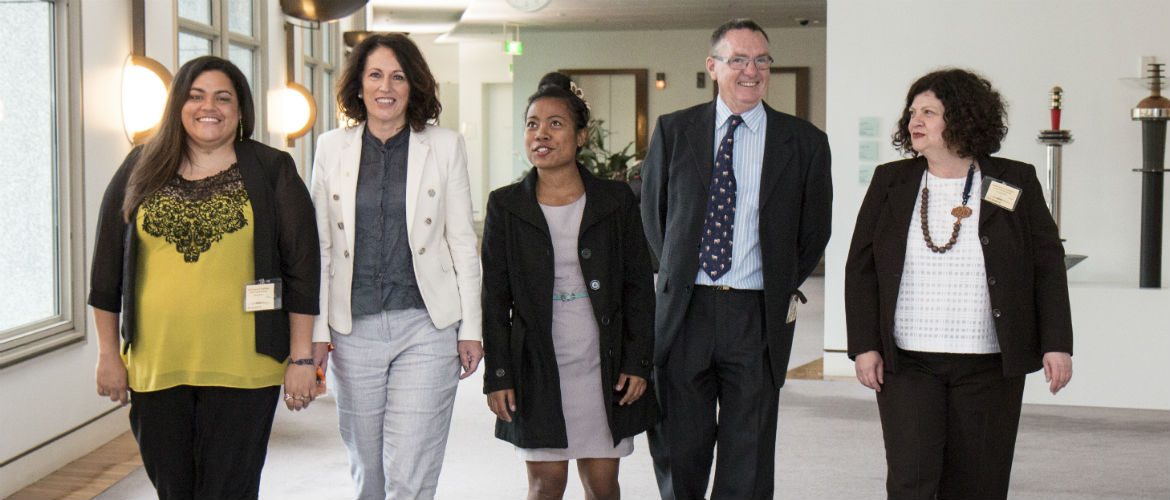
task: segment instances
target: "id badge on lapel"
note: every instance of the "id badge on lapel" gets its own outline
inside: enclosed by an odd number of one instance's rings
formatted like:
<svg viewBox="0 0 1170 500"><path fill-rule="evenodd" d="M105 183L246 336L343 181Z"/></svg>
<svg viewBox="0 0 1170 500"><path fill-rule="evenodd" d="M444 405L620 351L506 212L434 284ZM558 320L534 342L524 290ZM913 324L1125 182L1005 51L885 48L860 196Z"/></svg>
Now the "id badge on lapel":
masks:
<svg viewBox="0 0 1170 500"><path fill-rule="evenodd" d="M282 308L282 278L273 278L271 279L261 279L245 285L244 304L244 312L252 312L278 310Z"/></svg>
<svg viewBox="0 0 1170 500"><path fill-rule="evenodd" d="M1020 188L1003 181L990 177L984 176L982 182L983 200L987 201L993 204L1009 211L1014 211L1022 191Z"/></svg>

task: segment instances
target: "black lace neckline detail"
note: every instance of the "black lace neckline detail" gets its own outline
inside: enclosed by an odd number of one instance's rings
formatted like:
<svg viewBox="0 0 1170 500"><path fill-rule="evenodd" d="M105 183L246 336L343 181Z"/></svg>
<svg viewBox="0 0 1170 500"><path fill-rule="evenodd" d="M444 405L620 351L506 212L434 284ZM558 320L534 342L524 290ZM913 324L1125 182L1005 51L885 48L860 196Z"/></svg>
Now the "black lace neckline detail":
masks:
<svg viewBox="0 0 1170 500"><path fill-rule="evenodd" d="M222 241L223 235L233 233L246 226L247 222L243 209L249 199L237 166L233 165L224 171L202 179L189 180L177 175L143 203L143 231L152 236L163 238L183 254L185 263L196 263L201 254L209 250L214 242Z"/></svg>

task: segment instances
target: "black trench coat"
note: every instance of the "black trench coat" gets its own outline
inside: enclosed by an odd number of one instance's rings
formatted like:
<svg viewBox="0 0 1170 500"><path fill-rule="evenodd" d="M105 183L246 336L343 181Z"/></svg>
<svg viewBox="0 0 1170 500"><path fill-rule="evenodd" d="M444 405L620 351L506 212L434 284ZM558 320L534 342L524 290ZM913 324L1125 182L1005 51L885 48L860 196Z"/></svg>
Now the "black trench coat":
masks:
<svg viewBox="0 0 1170 500"><path fill-rule="evenodd" d="M483 241L483 329L485 356L484 393L514 388L518 405L511 424L497 419L495 436L522 448L567 448L567 441L556 359L551 336L554 271L553 247L547 224L536 198L537 173L534 168L522 181L493 191L488 198ZM585 188L586 201L578 239L578 256L599 330L602 385L609 424L615 445L622 439L639 433L654 425L657 407L652 386L633 405L619 406L613 390L621 373L648 379L652 368L654 305L651 264L636 201L628 184L599 179L579 167Z"/></svg>

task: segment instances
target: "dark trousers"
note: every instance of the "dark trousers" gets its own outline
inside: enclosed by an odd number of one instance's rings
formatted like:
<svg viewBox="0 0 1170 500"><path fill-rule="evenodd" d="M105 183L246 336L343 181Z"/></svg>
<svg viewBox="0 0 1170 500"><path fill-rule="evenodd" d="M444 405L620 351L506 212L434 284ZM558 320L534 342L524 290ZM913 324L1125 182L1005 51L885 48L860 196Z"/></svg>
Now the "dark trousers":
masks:
<svg viewBox="0 0 1170 500"><path fill-rule="evenodd" d="M685 317L684 325L671 346L665 365L656 371L665 413L658 438L664 438L669 465L673 495L680 500L702 499L706 494L716 442L719 448L711 499L767 499L773 496L775 448L779 391L772 380L765 338L762 292L725 290L696 286Z"/></svg>
<svg viewBox="0 0 1170 500"><path fill-rule="evenodd" d="M145 469L161 500L230 499L256 499L279 392L279 386L256 389L240 389L217 387L179 386L158 391L132 393L130 424L139 446Z"/></svg>
<svg viewBox="0 0 1170 500"><path fill-rule="evenodd" d="M898 350L898 373L885 372L883 388L877 395L888 464L887 490L890 500L914 499L929 500L977 499L981 500L1006 499L1021 408L1025 376L1004 377L1000 354L977 355L915 352Z"/></svg>

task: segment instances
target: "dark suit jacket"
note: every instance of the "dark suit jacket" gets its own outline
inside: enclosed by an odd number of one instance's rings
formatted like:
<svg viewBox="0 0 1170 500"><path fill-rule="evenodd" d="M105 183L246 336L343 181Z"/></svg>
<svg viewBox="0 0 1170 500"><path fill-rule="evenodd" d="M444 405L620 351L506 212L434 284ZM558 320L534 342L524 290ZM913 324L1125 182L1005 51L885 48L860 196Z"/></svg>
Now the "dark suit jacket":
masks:
<svg viewBox="0 0 1170 500"><path fill-rule="evenodd" d="M548 226L536 199L537 174L534 168L523 181L493 191L488 199L482 250L483 276L482 304L485 357L484 394L505 389L515 389L518 407L511 423L497 421L496 436L523 448L565 448L567 444L556 357L551 333L553 318L554 254ZM648 378L652 367L654 298L650 262L634 196L628 184L597 178L580 168L585 187L586 201L578 236L578 258L600 334L602 391L614 443L645 430L655 422L656 406L652 387L634 404L618 407L613 389L621 373Z"/></svg>
<svg viewBox="0 0 1170 500"><path fill-rule="evenodd" d="M773 379L777 388L784 384L795 324L786 322L789 302L800 284L813 272L829 239L832 195L829 147L825 133L804 121L766 106L767 124L761 179L759 231L763 269L764 320ZM699 246L714 155L715 101L660 116L642 168L643 184L641 204L643 221L650 246L658 261L655 364L664 365L673 341L682 325L698 271Z"/></svg>
<svg viewBox="0 0 1170 500"><path fill-rule="evenodd" d="M982 246L993 317L1001 350L1005 376L1018 376L1042 368L1042 354L1048 352L1072 352L1072 327L1063 249L1054 220L1045 204L1042 190L1032 165L1001 158L983 157L978 160L983 175L1003 181L1022 189L1015 211L1009 211L989 202L981 201L978 229ZM897 349L893 338L894 316L905 257L909 226L927 160L921 157L881 165L876 170L859 212L846 266L846 312L849 357L873 350L882 354L886 371L897 371ZM974 230L966 222L961 231Z"/></svg>

